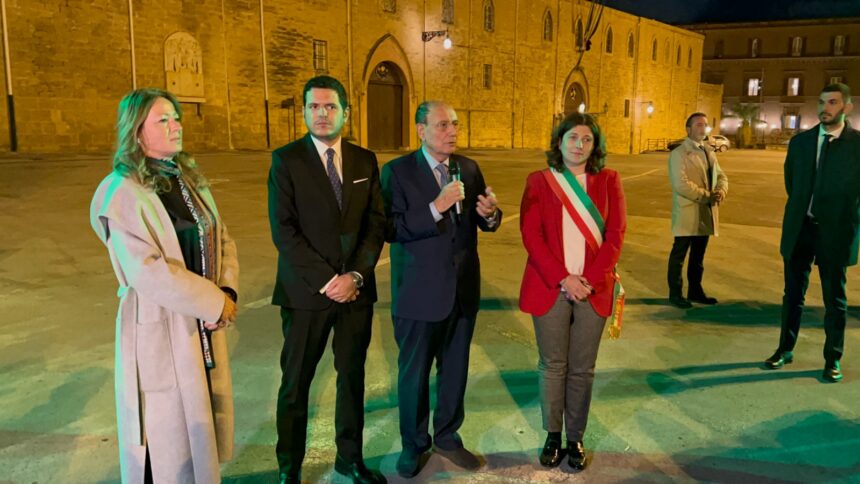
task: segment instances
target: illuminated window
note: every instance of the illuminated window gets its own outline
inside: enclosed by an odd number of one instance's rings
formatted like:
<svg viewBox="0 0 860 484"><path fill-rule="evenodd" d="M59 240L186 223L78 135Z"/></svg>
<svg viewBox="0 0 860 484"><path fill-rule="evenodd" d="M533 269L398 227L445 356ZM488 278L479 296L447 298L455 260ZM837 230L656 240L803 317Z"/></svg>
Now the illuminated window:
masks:
<svg viewBox="0 0 860 484"><path fill-rule="evenodd" d="M750 43L750 57L755 58L759 56L760 40L757 38L753 38Z"/></svg>
<svg viewBox="0 0 860 484"><path fill-rule="evenodd" d="M837 56L845 55L844 54L846 43L846 36L842 35L838 35L834 37L833 46L833 54Z"/></svg>
<svg viewBox="0 0 860 484"><path fill-rule="evenodd" d="M761 78L748 78L746 85L746 96L758 96L760 92L761 86Z"/></svg>
<svg viewBox="0 0 860 484"><path fill-rule="evenodd" d="M800 96L800 91L801 81L799 77L790 77L787 79L786 90L786 96Z"/></svg>
<svg viewBox="0 0 860 484"><path fill-rule="evenodd" d="M799 37L793 37L791 41L791 56L801 56L803 51L804 38L797 36Z"/></svg>
<svg viewBox="0 0 860 484"><path fill-rule="evenodd" d="M831 76L829 79L829 84L844 83L844 78L841 76Z"/></svg>

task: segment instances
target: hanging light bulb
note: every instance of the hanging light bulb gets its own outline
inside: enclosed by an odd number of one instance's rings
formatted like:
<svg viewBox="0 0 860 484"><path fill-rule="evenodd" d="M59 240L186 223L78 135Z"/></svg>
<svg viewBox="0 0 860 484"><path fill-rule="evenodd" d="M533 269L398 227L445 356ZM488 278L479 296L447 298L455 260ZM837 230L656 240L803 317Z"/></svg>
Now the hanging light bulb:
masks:
<svg viewBox="0 0 860 484"><path fill-rule="evenodd" d="M584 102L579 105L578 110L579 113L585 113L586 109L586 106Z"/></svg>
<svg viewBox="0 0 860 484"><path fill-rule="evenodd" d="M451 49L452 45L452 42L450 38L446 37L443 42L443 47L446 49Z"/></svg>

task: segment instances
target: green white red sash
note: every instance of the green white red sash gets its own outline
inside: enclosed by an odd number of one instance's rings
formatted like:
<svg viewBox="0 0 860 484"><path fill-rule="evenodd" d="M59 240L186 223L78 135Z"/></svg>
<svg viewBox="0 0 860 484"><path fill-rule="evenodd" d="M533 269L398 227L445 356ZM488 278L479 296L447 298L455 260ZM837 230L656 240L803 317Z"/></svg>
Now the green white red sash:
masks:
<svg viewBox="0 0 860 484"><path fill-rule="evenodd" d="M587 244L592 251L596 253L602 244L605 230L605 223L601 215L583 187L577 182L575 176L566 168L562 173L552 169L545 169L543 174L550 188L560 201L568 214L584 237ZM613 267L613 275L615 282L613 293L613 305L612 312L609 318L608 332L611 339L617 339L620 335L625 295L617 269Z"/></svg>

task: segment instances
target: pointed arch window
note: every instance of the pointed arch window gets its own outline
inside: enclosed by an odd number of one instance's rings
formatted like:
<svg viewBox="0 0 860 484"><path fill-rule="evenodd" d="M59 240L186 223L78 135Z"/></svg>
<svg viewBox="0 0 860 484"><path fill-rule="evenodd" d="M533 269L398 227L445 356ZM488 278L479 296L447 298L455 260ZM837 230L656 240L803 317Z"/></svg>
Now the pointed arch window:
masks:
<svg viewBox="0 0 860 484"><path fill-rule="evenodd" d="M628 57L633 58L635 54L635 43L634 36L632 32L628 33L627 52Z"/></svg>
<svg viewBox="0 0 860 484"><path fill-rule="evenodd" d="M613 52L613 34L612 29L613 28L609 27L606 34L605 50L608 54Z"/></svg>
<svg viewBox="0 0 860 484"><path fill-rule="evenodd" d="M484 13L484 30L488 32L493 32L494 30L495 22L494 5L492 0L485 0L483 9Z"/></svg>
<svg viewBox="0 0 860 484"><path fill-rule="evenodd" d="M553 25L552 16L549 10L547 9L544 14L543 23L543 41L553 41Z"/></svg>
<svg viewBox="0 0 860 484"><path fill-rule="evenodd" d="M693 56L692 48L689 48L688 50L687 69L692 68L692 64Z"/></svg>
<svg viewBox="0 0 860 484"><path fill-rule="evenodd" d="M680 66L681 64L681 55L682 51L681 46L679 46L677 47L676 56L676 66Z"/></svg>
<svg viewBox="0 0 860 484"><path fill-rule="evenodd" d="M656 63L658 56L658 42L655 37L654 39L652 39L651 60Z"/></svg>
<svg viewBox="0 0 860 484"><path fill-rule="evenodd" d="M584 50L585 45L584 41L583 26L582 19L578 18L575 25L575 45L576 49L580 51Z"/></svg>

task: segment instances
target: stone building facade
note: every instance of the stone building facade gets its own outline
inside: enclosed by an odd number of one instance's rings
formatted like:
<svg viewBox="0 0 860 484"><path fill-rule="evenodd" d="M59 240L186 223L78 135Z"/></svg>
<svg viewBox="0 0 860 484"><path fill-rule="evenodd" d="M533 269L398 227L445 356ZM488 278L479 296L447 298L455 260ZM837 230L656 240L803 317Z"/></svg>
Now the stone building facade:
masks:
<svg viewBox="0 0 860 484"><path fill-rule="evenodd" d="M8 58L4 53L2 70L12 94L17 152L110 151L118 99L133 87L155 86L174 90L183 102L186 145L190 151L270 148L303 135L301 87L309 77L323 72L341 79L347 87L352 107L347 130L360 144L378 149L418 146L412 115L423 99L444 99L456 107L461 121L460 145L466 147L545 148L553 125L564 112L582 108L597 115L607 133L609 152L640 152L651 138L676 138L684 135L683 121L690 112L711 107L719 96L719 87L700 84L703 35L607 8L585 50L591 3L584 0L184 0L95 0L69 2L62 0L6 0ZM0 150L11 150L10 113L6 104L0 105ZM422 32L447 31L424 42ZM450 50L443 47L445 36L453 42Z"/></svg>
<svg viewBox="0 0 860 484"><path fill-rule="evenodd" d="M693 25L686 27L705 36L702 81L724 85L723 111L730 112L737 103L753 104L759 108L759 116L753 133L758 140L785 140L793 134L817 124L817 102L821 88L833 82L843 82L853 89L855 96L860 93L860 18L830 19ZM728 118L723 121L723 134L735 134L741 121ZM848 118L856 127L860 122L860 110L854 110Z"/></svg>

